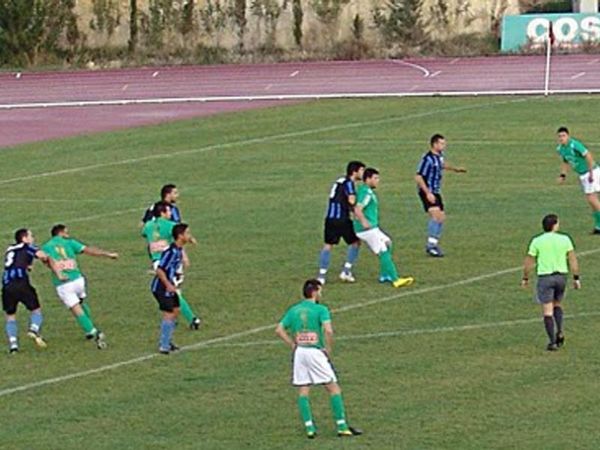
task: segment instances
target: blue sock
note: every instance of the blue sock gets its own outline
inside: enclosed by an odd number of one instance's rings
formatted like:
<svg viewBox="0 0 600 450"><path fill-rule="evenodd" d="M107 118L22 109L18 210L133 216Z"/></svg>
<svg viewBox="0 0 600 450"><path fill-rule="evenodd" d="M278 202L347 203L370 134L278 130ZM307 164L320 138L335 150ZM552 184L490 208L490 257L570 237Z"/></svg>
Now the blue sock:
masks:
<svg viewBox="0 0 600 450"><path fill-rule="evenodd" d="M323 275L324 276L327 272L330 262L331 256L331 252L328 250L323 249L320 253L319 262L319 275Z"/></svg>
<svg viewBox="0 0 600 450"><path fill-rule="evenodd" d="M441 236L442 232L443 224L442 222L436 222L436 224L435 237L439 240Z"/></svg>
<svg viewBox="0 0 600 450"><path fill-rule="evenodd" d="M437 234L438 226L437 228L438 223L432 219L431 218L428 222L427 227L427 231L428 235L427 244L428 247L436 246L438 242L438 238Z"/></svg>
<svg viewBox="0 0 600 450"><path fill-rule="evenodd" d="M169 350L172 338L173 332L175 328L175 322L173 321L163 319L161 323L161 331L159 344L161 350Z"/></svg>
<svg viewBox="0 0 600 450"><path fill-rule="evenodd" d="M30 325L29 329L34 332L39 333L40 332L43 321L43 316L41 312L42 311L35 311L30 313Z"/></svg>
<svg viewBox="0 0 600 450"><path fill-rule="evenodd" d="M350 273L353 265L358 257L359 253L359 249L360 247L352 245L351 244L348 248L346 264L345 262L343 271L346 273Z"/></svg>
<svg viewBox="0 0 600 450"><path fill-rule="evenodd" d="M17 321L15 320L7 320L5 326L6 333L8 338L9 342L11 348L17 347L18 343L17 338L18 330Z"/></svg>

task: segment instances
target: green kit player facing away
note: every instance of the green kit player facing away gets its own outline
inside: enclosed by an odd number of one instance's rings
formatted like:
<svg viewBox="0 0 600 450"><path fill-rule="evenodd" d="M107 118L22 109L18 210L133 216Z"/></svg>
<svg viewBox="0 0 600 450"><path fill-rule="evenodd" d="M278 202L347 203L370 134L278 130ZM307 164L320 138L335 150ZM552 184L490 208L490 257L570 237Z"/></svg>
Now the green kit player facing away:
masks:
<svg viewBox="0 0 600 450"><path fill-rule="evenodd" d="M305 281L303 288L303 299L289 308L276 328L276 333L293 351L293 365L292 384L298 388L298 405L301 417L306 431L307 437L313 439L316 435L316 426L313 418L309 400L310 386L322 384L330 395L330 401L336 424L338 436L342 437L363 434L360 430L354 429L348 425L342 396L335 371L330 360L333 344L333 331L330 312L326 306L318 304L321 297L321 283L315 279Z"/></svg>
<svg viewBox="0 0 600 450"><path fill-rule="evenodd" d="M104 251L96 247L88 246L70 237L67 227L61 223L51 228L51 239L42 245L43 252L48 255L59 275L53 272L52 279L58 296L66 307L70 309L77 322L84 332L87 339L94 339L99 349L106 348L105 335L94 325L89 304L85 300L87 296L86 291L86 281L78 266L77 256L81 254L118 259L118 253Z"/></svg>
<svg viewBox="0 0 600 450"><path fill-rule="evenodd" d="M549 340L547 350L552 351L556 350L563 345L565 340L562 328L563 314L561 303L564 297L569 269L573 272L573 285L575 289L581 289L579 274L579 268L573 242L569 236L559 232L559 223L558 216L553 213L544 217L542 224L544 232L531 240L524 263L522 286L527 288L530 273L535 267L537 274L537 300L542 306L544 324Z"/></svg>
<svg viewBox="0 0 600 450"><path fill-rule="evenodd" d="M154 272L158 267L162 253L174 242L173 237L173 228L178 224L171 220L172 208L167 202L158 202L153 206L152 211L155 217L145 223L141 234L147 240L149 252ZM191 308L189 304L182 294L181 289L178 289L179 301L181 312L192 330L198 330L201 324L201 320L196 315ZM175 281L176 287L179 287L183 281L183 268L189 266L189 260L185 252L183 252L182 265L178 268Z"/></svg>
<svg viewBox="0 0 600 450"><path fill-rule="evenodd" d="M595 162L591 153L580 141L570 137L569 131L566 127L562 127L557 130L558 136L558 142L557 151L562 160L558 182L564 184L569 166L575 171L579 178L582 189L593 212L594 226L593 234L600 234L600 201L597 196L600 191L600 169Z"/></svg>
<svg viewBox="0 0 600 450"><path fill-rule="evenodd" d="M379 202L378 197L375 191L379 184L380 179L379 172L373 168L368 168L364 170L363 179L364 183L357 189L357 203L355 209L355 218L353 222L354 229L359 239L367 244L373 253L379 257L380 265L380 272L379 281L383 283L387 282L391 282L394 287L410 286L414 281L412 276L400 277L395 264L392 258L392 239L379 228Z"/></svg>

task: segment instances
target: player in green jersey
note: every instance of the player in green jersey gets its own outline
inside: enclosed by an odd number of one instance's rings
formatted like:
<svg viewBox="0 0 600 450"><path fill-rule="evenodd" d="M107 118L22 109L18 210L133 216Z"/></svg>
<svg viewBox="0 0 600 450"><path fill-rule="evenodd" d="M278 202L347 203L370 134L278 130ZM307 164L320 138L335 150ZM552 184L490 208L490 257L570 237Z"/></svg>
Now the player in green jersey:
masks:
<svg viewBox="0 0 600 450"><path fill-rule="evenodd" d="M152 209L155 218L146 222L142 230L142 236L148 241L148 248L153 268L153 273L155 272L160 261L162 252L165 250L174 242L172 234L176 222L171 220L171 208L169 204L165 202L157 202ZM183 255L183 264L178 269L176 280L176 286L178 289L179 300L181 313L189 324L190 329L195 330L199 330L202 321L196 315L187 301L183 296L181 289L179 288L183 282L183 269L189 267L189 259L184 250Z"/></svg>
<svg viewBox="0 0 600 450"><path fill-rule="evenodd" d="M412 276L400 277L395 264L392 258L392 239L379 228L379 202L378 197L375 191L379 184L380 179L379 172L373 168L368 168L364 170L363 179L364 183L357 189L357 204L355 208L355 217L353 224L356 234L362 241L366 243L373 253L379 257L380 265L380 274L379 281L383 283L387 282L391 282L394 287L410 286L414 281Z"/></svg>
<svg viewBox="0 0 600 450"><path fill-rule="evenodd" d="M105 336L93 323L88 302L84 302L87 296L85 279L78 265L77 256L81 254L118 259L118 253L104 251L96 247L88 246L70 237L68 229L65 225L59 224L51 228L51 239L42 245L42 249L53 262L60 274L52 273L52 280L59 298L72 313L88 339L94 339L99 349L106 348Z"/></svg>
<svg viewBox="0 0 600 450"><path fill-rule="evenodd" d="M594 227L593 234L600 234L600 201L598 197L600 190L600 167L596 164L590 151L579 141L569 136L569 130L565 127L560 127L557 132L558 136L558 142L557 151L563 161L560 168L559 183L564 184L569 166L575 171L580 180L581 185L587 201L593 211Z"/></svg>
<svg viewBox="0 0 600 450"><path fill-rule="evenodd" d="M579 268L573 242L569 236L559 232L559 220L557 215L551 214L544 217L542 224L544 233L536 236L530 242L524 263L522 285L525 289L528 285L529 274L535 267L537 275L537 300L542 306L544 324L549 340L547 350L554 351L564 344L565 338L562 330L563 312L561 304L564 297L567 281L566 279L570 269L573 274L573 285L575 289L581 289L579 274Z"/></svg>
<svg viewBox="0 0 600 450"><path fill-rule="evenodd" d="M342 396L335 371L330 360L333 344L333 331L329 309L325 306L319 304L321 296L321 283L315 279L305 281L303 288L303 299L289 308L276 328L276 334L293 350L293 367L292 384L298 388L298 405L300 413L308 438L314 438L316 434L316 426L313 418L309 400L310 386L322 384L330 395L330 400L336 423L338 436L342 437L362 434L362 432L348 425Z"/></svg>

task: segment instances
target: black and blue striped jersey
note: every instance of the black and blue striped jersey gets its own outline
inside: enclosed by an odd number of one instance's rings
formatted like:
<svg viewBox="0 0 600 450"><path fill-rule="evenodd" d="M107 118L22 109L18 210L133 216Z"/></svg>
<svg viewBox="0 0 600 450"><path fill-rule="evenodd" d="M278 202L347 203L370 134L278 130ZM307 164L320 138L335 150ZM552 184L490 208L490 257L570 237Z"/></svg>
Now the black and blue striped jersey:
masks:
<svg viewBox="0 0 600 450"><path fill-rule="evenodd" d="M174 284L176 280L178 271L183 262L183 248L179 247L173 242L166 250L162 252L158 267L164 271L169 281ZM155 276L151 284L151 289L153 293L160 292L165 292L165 287L159 278ZM172 296L176 294L167 292L166 291L165 296Z"/></svg>
<svg viewBox="0 0 600 450"><path fill-rule="evenodd" d="M4 261L4 270L2 280L4 287L13 281L23 279L28 280L28 271L34 260L39 249L35 246L25 243L21 243L10 246L6 249Z"/></svg>
<svg viewBox="0 0 600 450"><path fill-rule="evenodd" d="M443 154L437 154L429 150L422 158L417 169L417 174L420 175L431 192L435 194L439 194L441 190L441 186L443 174L444 160Z"/></svg>
<svg viewBox="0 0 600 450"><path fill-rule="evenodd" d="M326 219L331 220L349 220L353 205L351 205L348 198L352 195L356 195L355 185L353 180L347 177L341 177L333 183L330 193L326 214Z"/></svg>

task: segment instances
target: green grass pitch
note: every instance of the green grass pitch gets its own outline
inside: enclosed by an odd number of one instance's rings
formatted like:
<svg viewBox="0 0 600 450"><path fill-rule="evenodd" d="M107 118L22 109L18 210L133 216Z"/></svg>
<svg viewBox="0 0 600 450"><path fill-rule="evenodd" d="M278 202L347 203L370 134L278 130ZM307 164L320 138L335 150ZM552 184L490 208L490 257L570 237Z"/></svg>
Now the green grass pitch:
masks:
<svg viewBox="0 0 600 450"><path fill-rule="evenodd" d="M400 449L539 449L596 448L600 439L598 424L600 355L597 292L600 269L600 238L589 235L593 220L573 174L559 187L554 132L564 123L600 157L600 99L592 97L321 101L37 144L2 150L0 231L5 246L18 226L32 226L39 242L46 240L51 224L64 221L79 240L121 253L118 262L81 257L95 319L107 335L110 348L101 352L83 338L79 329L55 296L46 270L38 264L32 277L43 302L48 350L37 352L25 337L26 315L22 307L19 316L22 352L10 358L2 341L0 360L0 449L332 449L345 448ZM268 330L231 338L232 334L276 323L288 305L299 299L302 281L315 275L329 185L352 159L360 159L381 170L382 227L394 238L396 260L402 273L416 276L416 285L401 291L377 284L377 261L363 246L355 272L358 282L350 287L334 280L346 249L336 249L323 301L332 308L338 341L333 358L339 374L351 423L364 429L365 435L345 442L336 438L325 392L316 389L311 399L320 434L314 443L304 439L295 404L295 391L288 385L290 352ZM174 336L179 345L190 345L224 336L225 340L169 356L130 361L156 352L159 314L149 290L148 260L137 227L144 208L154 200L162 183L175 182L180 188L182 213L200 242L189 250L192 264L185 283L186 297L204 318L204 328L194 333L180 324ZM519 268L529 238L540 231L541 217L551 211L561 215L563 229L574 237L581 256L583 291L567 293L566 347L554 355L544 352L546 338L531 291L521 290ZM449 215L442 242L447 257L438 261L424 256L426 219L415 192L413 174L431 133L442 132L449 139L448 161L468 167L467 175L447 174L443 191ZM13 392L15 388L122 362L132 362L109 370Z"/></svg>

